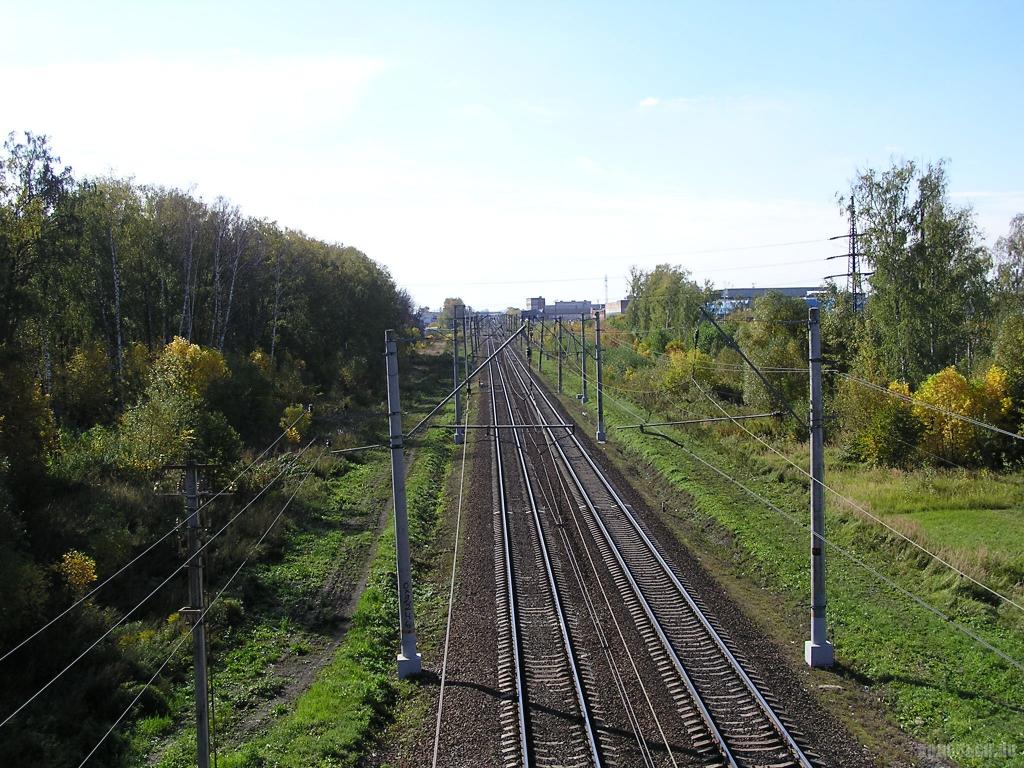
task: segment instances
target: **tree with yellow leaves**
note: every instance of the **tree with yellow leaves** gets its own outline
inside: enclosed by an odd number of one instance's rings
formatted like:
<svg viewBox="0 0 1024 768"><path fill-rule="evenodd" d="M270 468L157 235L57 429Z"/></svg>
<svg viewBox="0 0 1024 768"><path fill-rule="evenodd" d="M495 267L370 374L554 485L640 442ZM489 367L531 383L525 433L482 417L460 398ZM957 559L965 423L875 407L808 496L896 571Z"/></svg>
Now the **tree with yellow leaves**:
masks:
<svg viewBox="0 0 1024 768"><path fill-rule="evenodd" d="M282 429L286 430L286 437L290 443L297 444L301 439L303 434L307 432L312 423L312 413L300 404L294 404L285 408L280 421L280 425Z"/></svg>
<svg viewBox="0 0 1024 768"><path fill-rule="evenodd" d="M180 461L190 455L220 463L230 461L240 448L238 436L220 413L212 410L205 397L212 384L231 375L220 351L195 345L177 336L161 352L154 363L145 392L139 403L124 413L119 422L121 466L142 471L150 471L166 463Z"/></svg>
<svg viewBox="0 0 1024 768"><path fill-rule="evenodd" d="M96 565L94 559L77 550L70 550L63 555L60 562L56 565L56 569L70 590L74 593L77 598L85 594L91 584L97 580Z"/></svg>
<svg viewBox="0 0 1024 768"><path fill-rule="evenodd" d="M985 430L959 418L955 414L1005 428L1007 419L1012 410L1012 400L1009 395L1007 371L993 364L981 377L969 380L952 365L927 378L913 396L915 402L914 413L924 424L922 446L927 450L952 461L974 463L993 460L993 445Z"/></svg>

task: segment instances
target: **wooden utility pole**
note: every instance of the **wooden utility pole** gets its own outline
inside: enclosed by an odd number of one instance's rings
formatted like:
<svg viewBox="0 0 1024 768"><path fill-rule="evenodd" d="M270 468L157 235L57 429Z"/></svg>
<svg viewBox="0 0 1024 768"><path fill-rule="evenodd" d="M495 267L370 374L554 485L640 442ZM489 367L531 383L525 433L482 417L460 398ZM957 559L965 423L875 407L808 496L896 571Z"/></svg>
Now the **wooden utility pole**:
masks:
<svg viewBox="0 0 1024 768"><path fill-rule="evenodd" d="M201 531L199 519L198 465L190 458L184 466L185 476L185 499L187 518L187 546L188 558L189 607L182 612L192 626L196 724L197 730L197 768L209 768L209 727L208 678L205 631L203 581L203 557L199 549L201 545L200 537Z"/></svg>

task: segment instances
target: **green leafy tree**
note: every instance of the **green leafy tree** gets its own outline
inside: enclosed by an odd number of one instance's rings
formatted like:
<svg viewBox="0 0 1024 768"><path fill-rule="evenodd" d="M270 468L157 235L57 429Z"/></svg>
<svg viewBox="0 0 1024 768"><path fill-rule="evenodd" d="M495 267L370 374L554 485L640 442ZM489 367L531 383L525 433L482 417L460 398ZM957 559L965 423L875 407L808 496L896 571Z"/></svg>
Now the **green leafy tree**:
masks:
<svg viewBox="0 0 1024 768"><path fill-rule="evenodd" d="M738 342L749 358L762 370L782 396L800 414L800 403L807 401L807 376L775 369L807 369L807 305L803 300L775 292L769 292L754 301L750 322L741 324L737 336ZM783 405L764 385L760 378L747 367L743 372L744 402L758 409L775 409Z"/></svg>
<svg viewBox="0 0 1024 768"><path fill-rule="evenodd" d="M689 271L677 266L662 264L647 272L634 267L630 274L630 293L632 298L627 310L627 317L630 328L637 337L646 341L648 347L658 353L663 352L668 342L675 339L689 342L700 319L700 308L709 297L707 285L703 288L691 279Z"/></svg>
<svg viewBox="0 0 1024 768"><path fill-rule="evenodd" d="M1024 402L1024 313L1012 313L1004 317L998 330L994 346L994 358L996 363L1008 373L1008 387L1010 394L1018 404Z"/></svg>
<svg viewBox="0 0 1024 768"><path fill-rule="evenodd" d="M141 401L123 414L118 425L121 466L128 470L149 472L168 462L179 462L189 457L227 465L236 458L241 448L237 433L232 429L223 415L209 409L206 395L211 386L230 375L224 360L218 351L191 344L178 336L167 346L154 364L149 384Z"/></svg>
<svg viewBox="0 0 1024 768"><path fill-rule="evenodd" d="M1019 213L1010 221L1010 232L996 241L992 254L996 269L995 284L996 299L1003 314L1018 313L1024 312L1024 213Z"/></svg>
<svg viewBox="0 0 1024 768"><path fill-rule="evenodd" d="M866 310L868 342L878 348L887 377L919 382L931 372L961 361L970 366L983 344L990 299L986 279L991 260L982 246L971 209L954 207L948 200L945 166L940 162L921 169L911 161L881 171L869 170L861 173L854 185L860 232L860 249L875 272L870 278L871 291Z"/></svg>
<svg viewBox="0 0 1024 768"><path fill-rule="evenodd" d="M834 284L830 284L820 299L821 312L820 317L823 356L829 361L830 366L847 373L853 364L860 343L864 336L864 319L862 313L855 311L853 297L850 292L838 290Z"/></svg>
<svg viewBox="0 0 1024 768"><path fill-rule="evenodd" d="M444 299L441 312L438 316L437 323L438 328L443 329L450 329L456 306L466 304L460 297L449 297ZM513 311L518 312L518 310Z"/></svg>
<svg viewBox="0 0 1024 768"><path fill-rule="evenodd" d="M42 309L49 298L45 293L59 258L63 252L69 224L62 207L72 186L71 168L60 168L60 159L52 153L47 137L26 133L23 142L17 142L12 132L4 144L5 155L0 161L0 343L12 343L18 330L33 313Z"/></svg>

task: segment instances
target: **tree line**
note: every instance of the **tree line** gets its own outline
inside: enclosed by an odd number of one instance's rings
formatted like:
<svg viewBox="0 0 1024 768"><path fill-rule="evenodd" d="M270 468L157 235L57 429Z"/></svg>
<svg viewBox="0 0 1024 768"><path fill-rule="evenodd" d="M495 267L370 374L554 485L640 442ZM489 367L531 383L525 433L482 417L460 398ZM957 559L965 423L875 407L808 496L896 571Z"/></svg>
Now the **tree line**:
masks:
<svg viewBox="0 0 1024 768"><path fill-rule="evenodd" d="M836 196L841 210L854 217L858 236L855 243L865 269L865 294L854 296L847 284L828 283L821 296L823 347L832 374L826 378L830 406L838 418L830 422L831 439L844 445L850 458L896 467L924 463L1006 466L1023 458L1016 441L992 435L940 412L951 411L1019 434L1024 422L1024 214L1016 215L992 248L985 247L972 209L954 204L949 195L946 163L901 162L886 169L860 171L846 194ZM632 334L631 349L610 354L611 374L627 382L655 404L666 405L692 395L692 381L708 385L722 399L753 407L778 406L777 399L745 365L733 348L700 319L699 307L715 298L709 284L698 285L682 267L661 265L648 271L634 269L631 278L632 301L621 325ZM783 397L805 409L807 379L799 370L806 367L806 302L771 292L748 307L729 313L721 323L757 365L766 368Z"/></svg>
<svg viewBox="0 0 1024 768"><path fill-rule="evenodd" d="M353 247L322 241L272 221L248 216L223 197L207 202L192 191L147 185L111 176L77 179L42 135L9 135L0 154L0 577L6 592L0 612L0 655L172 527L182 512L180 499L153 494L162 466L190 457L216 466L206 470L211 484L233 477L248 448L261 448L288 426L287 446L312 429L304 404L319 402L334 410L379 403L383 397L384 329L412 326L410 299L384 268ZM76 766L84 746L95 742L130 698L130 687L149 677L181 630L166 623L184 598L175 584L70 671L62 685L74 694L47 698L12 722L0 744L0 761ZM181 558L172 535L116 583L1 664L0 709L5 716L153 587ZM238 560L256 533L226 534L209 572L214 579ZM279 501L274 491L249 511L251 526L264 525ZM127 741L113 738L102 753L108 764L119 764ZM266 480L258 471L236 483L240 500ZM208 514L221 521L242 502L227 497Z"/></svg>
<svg viewBox="0 0 1024 768"><path fill-rule="evenodd" d="M408 326L411 316L410 300L383 268L353 247L323 242L270 221L247 216L222 196L209 204L189 191L137 184L129 179L105 177L76 180L53 152L46 137L27 134L20 140L9 136L0 159L0 355L5 374L36 387L59 422L78 427L110 421L138 399L154 355L176 337L218 351L230 359L258 352L272 369L299 369L302 381L314 392L357 395L382 373L380 349L384 328Z"/></svg>

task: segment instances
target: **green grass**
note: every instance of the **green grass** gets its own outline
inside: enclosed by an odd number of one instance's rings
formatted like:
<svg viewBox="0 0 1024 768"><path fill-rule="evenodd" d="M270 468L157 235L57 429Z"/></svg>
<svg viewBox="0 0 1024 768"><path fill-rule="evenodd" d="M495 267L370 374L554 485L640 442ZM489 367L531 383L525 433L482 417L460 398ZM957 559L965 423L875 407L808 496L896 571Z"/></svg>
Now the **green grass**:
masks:
<svg viewBox="0 0 1024 768"><path fill-rule="evenodd" d="M214 683L220 766L276 765L329 766L355 764L392 716L401 687L394 679L394 657L397 646L397 606L394 582L394 537L390 515L372 562L368 563L379 518L391 498L390 456L384 451L366 453L354 460L325 460L303 487L288 514L278 552L249 565L231 591L236 605L232 621L212 622L213 651L210 662ZM132 764L179 768L195 764L195 737L191 677L173 687L169 710L138 719L132 733ZM450 433L429 430L411 454L407 483L409 514L414 553L428 548L438 526L452 450ZM337 598L324 588L328 582L351 591L368 566L367 581L341 643L318 671L312 684L295 699L284 694L289 678L274 672L273 666L307 664L328 652L338 629L333 622ZM408 409L415 415L441 397L446 369L428 361L418 364L414 375L420 386ZM431 589L418 586L415 605L426 610L437 600ZM451 419L444 411L438 419Z"/></svg>
<svg viewBox="0 0 1024 768"><path fill-rule="evenodd" d="M352 624L338 652L288 714L280 718L262 737L242 748L220 758L225 768L261 766L354 766L364 754L368 746L393 714L394 706L404 685L395 679L395 655L398 643L393 526L389 524L382 537L366 586L352 620ZM407 484L411 542L415 550L421 550L431 541L445 503L445 485L454 448L447 432L428 432L414 457ZM416 595L416 611L422 611L426 602L435 599L429 589L419 589Z"/></svg>
<svg viewBox="0 0 1024 768"><path fill-rule="evenodd" d="M232 623L212 621L209 630L212 642L210 660L217 726L215 740L223 747L233 736L234 729L258 708L280 698L287 681L269 670L271 666L326 647L334 630L328 620L336 610L322 590L326 581L335 571L342 582L354 583L368 555L378 515L389 496L387 460L379 455L362 464L328 461L320 472L312 474L296 498L287 525L286 545L279 559L251 564L232 592L246 613ZM155 748L160 768L183 768L195 763L195 741L190 680L176 694L172 709L179 728L155 730L154 720L162 723L168 716L161 714L141 720L136 727L135 742L136 764ZM171 731L170 740L160 739Z"/></svg>
<svg viewBox="0 0 1024 768"><path fill-rule="evenodd" d="M1014 745L1016 754L998 764L1024 767L1024 674L884 583L866 569L831 550L828 564L829 618L839 664L835 673L869 689L883 700L892 719L924 744L940 746L965 766L989 766L992 745ZM695 546L711 552L740 578L769 591L781 599L781 611L767 621L783 646L803 636L809 587L806 482L796 470L787 470L781 459L717 436L713 430L665 430L690 451L725 471L790 515L779 514L696 461L683 450L653 435L611 428L609 436L641 474L652 470L688 502L690 519L674 527ZM868 503L910 517L938 541L944 536L951 547L973 548L971 516L982 515L986 523L978 540L1011 558L1021 557L1019 486L1017 479L953 477L914 478L905 490L881 476L850 470L850 475L829 475L844 489ZM1024 659L1024 622L1016 609L995 606L967 584L876 525L833 503L827 507L829 541L856 555L865 564L946 613L1016 659ZM606 420L609 427L638 420L621 411L622 402L606 397ZM578 391L578 378L566 377L566 404L579 415L581 406L570 398ZM585 423L593 423L595 404L583 405ZM553 368L545 367L545 377L554 382Z"/></svg>
<svg viewBox="0 0 1024 768"><path fill-rule="evenodd" d="M1024 486L1019 475L1003 475L981 472L919 470L907 472L874 468L843 468L831 474L830 483L839 491L890 522L896 517L914 522L921 538L954 551L967 558L979 559L991 553L1018 560L1021 567L1017 581L1024 577Z"/></svg>

